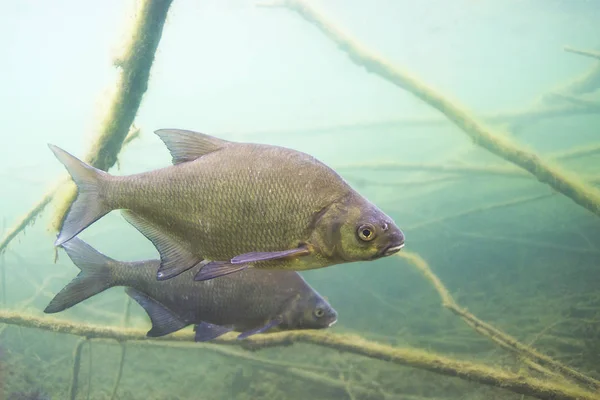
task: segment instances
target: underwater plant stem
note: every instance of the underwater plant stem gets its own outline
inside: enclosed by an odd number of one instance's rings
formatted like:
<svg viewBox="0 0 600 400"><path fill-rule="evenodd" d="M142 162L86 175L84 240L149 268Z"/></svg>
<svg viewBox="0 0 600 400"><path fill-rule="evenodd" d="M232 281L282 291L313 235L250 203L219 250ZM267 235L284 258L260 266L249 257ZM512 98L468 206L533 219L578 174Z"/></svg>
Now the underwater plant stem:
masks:
<svg viewBox="0 0 600 400"><path fill-rule="evenodd" d="M362 129L367 130L392 128L399 130L410 128L436 126L448 124L448 119L442 116L407 117L383 120L361 121L346 123L336 123L325 125L316 125L298 128L285 128L242 132L239 136L245 138L253 136L258 136L262 137L274 135L304 135L328 133L332 134L336 133L345 134L350 130ZM504 111L483 114L480 119L493 123L506 123L519 124L529 122L538 122L543 119L549 119L582 115L598 114L600 111L587 107L583 107L573 104L563 105L533 106L524 110L510 111Z"/></svg>
<svg viewBox="0 0 600 400"><path fill-rule="evenodd" d="M88 163L96 168L106 171L114 165L129 132L147 88L151 69L172 0L141 0L137 20L131 32L131 39L123 56L117 63L121 70L121 74L115 94L95 141L91 146L85 159ZM76 196L76 189L72 188L59 207L55 216L54 229L60 230L66 213Z"/></svg>
<svg viewBox="0 0 600 400"><path fill-rule="evenodd" d="M555 193L546 193L548 194L543 194L518 198L499 203L495 203L484 206L473 208L462 212L425 221L408 226L404 229L411 231L432 225L445 222L449 220L461 218L475 214L513 206L520 205L552 197Z"/></svg>
<svg viewBox="0 0 600 400"><path fill-rule="evenodd" d="M370 358L425 370L442 375L456 377L490 386L499 387L517 393L548 400L599 400L597 395L573 385L549 382L476 363L456 360L433 353L415 349L398 348L366 340L359 336L337 334L321 331L289 331L257 335L244 340L238 340L235 335L228 334L214 340L215 344L235 345L250 350L281 346L286 346L301 342L325 347ZM84 324L50 318L43 318L0 309L0 322L13 325L81 336L91 339L113 339L119 341L148 341L145 330ZM155 340L158 345L168 346L174 342L188 342L190 346L201 347L215 345L194 343L194 333L186 329Z"/></svg>
<svg viewBox="0 0 600 400"><path fill-rule="evenodd" d="M541 366L550 368L551 370L558 371L564 376L594 388L596 390L600 389L600 382L558 362L526 345L523 344L516 339L481 320L457 304L439 278L433 272L426 261L416 253L408 252L402 252L397 255L407 261L420 271L434 287L439 294L442 301L443 306L451 311L455 314L460 317L478 332L488 337L503 347L516 353L520 356L528 358Z"/></svg>
<svg viewBox="0 0 600 400"><path fill-rule="evenodd" d="M504 176L516 178L528 178L529 176L519 169L515 168L497 167L490 167L471 165L453 165L413 163L403 163L388 161L390 162L383 161L374 163L361 163L341 165L334 166L337 171L352 170L362 171L366 170L375 171L394 171L398 170L407 171L416 171L473 175L485 175Z"/></svg>
<svg viewBox="0 0 600 400"><path fill-rule="evenodd" d="M88 340L88 371L87 393L86 398L88 400L90 399L92 383L92 372L93 366L92 351L92 341Z"/></svg>
<svg viewBox="0 0 600 400"><path fill-rule="evenodd" d="M403 89L408 91L443 114L470 137L473 143L525 170L542 182L548 185L596 215L600 217L600 191L558 167L549 164L534 153L526 150L510 140L487 127L456 102L439 93L411 74L393 65L382 57L359 43L328 20L304 0L285 0L272 3L260 3L264 6L284 6L296 12L303 18L314 25L348 55L353 63Z"/></svg>
<svg viewBox="0 0 600 400"><path fill-rule="evenodd" d="M588 57L593 58L600 60L600 52L596 51L588 50L577 49L569 46L564 46L564 51Z"/></svg>
<svg viewBox="0 0 600 400"><path fill-rule="evenodd" d="M118 370L115 378L115 382L113 388L110 399L115 400L117 396L118 389L122 376L126 355L126 351L127 347L125 341L121 341L119 342L121 350Z"/></svg>
<svg viewBox="0 0 600 400"><path fill-rule="evenodd" d="M2 303L3 307L6 307L7 298L6 295L6 286L5 253L1 251L0 252L0 269L1 291L2 291L1 295ZM6 218L3 218L2 232L4 233L6 229Z"/></svg>
<svg viewBox="0 0 600 400"><path fill-rule="evenodd" d="M87 340L86 338L81 338L77 343L74 350L73 357L73 362L71 379L71 383L69 393L69 400L75 400L77 396L78 385L78 381L80 369L81 361L81 354L83 346Z"/></svg>

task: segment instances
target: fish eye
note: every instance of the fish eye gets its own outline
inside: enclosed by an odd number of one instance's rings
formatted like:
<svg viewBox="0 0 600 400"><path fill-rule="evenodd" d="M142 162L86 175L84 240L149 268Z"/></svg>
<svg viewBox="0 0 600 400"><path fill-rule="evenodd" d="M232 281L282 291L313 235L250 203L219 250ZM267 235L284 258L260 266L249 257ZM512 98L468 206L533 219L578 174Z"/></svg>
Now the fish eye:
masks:
<svg viewBox="0 0 600 400"><path fill-rule="evenodd" d="M374 239L376 235L375 232L375 228L370 224L362 224L358 229L357 233L360 239L364 241L370 241Z"/></svg>
<svg viewBox="0 0 600 400"><path fill-rule="evenodd" d="M314 312L315 316L318 318L320 318L324 316L325 312L322 308L317 308Z"/></svg>

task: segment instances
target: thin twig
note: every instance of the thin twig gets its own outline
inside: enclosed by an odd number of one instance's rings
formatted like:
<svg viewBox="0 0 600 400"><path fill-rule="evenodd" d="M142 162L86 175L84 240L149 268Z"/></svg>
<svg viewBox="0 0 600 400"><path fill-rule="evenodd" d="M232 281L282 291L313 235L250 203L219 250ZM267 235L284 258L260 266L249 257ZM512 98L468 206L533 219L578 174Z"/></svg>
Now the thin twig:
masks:
<svg viewBox="0 0 600 400"><path fill-rule="evenodd" d="M88 400L90 399L92 383L92 369L93 365L92 352L92 341L88 339L88 375L87 392L86 399Z"/></svg>
<svg viewBox="0 0 600 400"><path fill-rule="evenodd" d="M116 397L118 389L122 376L126 355L126 351L127 349L126 344L123 340L119 342L121 351L120 356L119 364L114 384L111 395L111 400L114 400Z"/></svg>
<svg viewBox="0 0 600 400"><path fill-rule="evenodd" d="M82 337L77 343L74 350L73 357L73 361L71 383L69 393L70 400L75 400L77 396L78 384L78 380L80 369L82 348L87 339Z"/></svg>
<svg viewBox="0 0 600 400"><path fill-rule="evenodd" d="M588 57L593 58L600 60L600 52L596 51L588 50L577 49L569 46L564 46L564 51Z"/></svg>

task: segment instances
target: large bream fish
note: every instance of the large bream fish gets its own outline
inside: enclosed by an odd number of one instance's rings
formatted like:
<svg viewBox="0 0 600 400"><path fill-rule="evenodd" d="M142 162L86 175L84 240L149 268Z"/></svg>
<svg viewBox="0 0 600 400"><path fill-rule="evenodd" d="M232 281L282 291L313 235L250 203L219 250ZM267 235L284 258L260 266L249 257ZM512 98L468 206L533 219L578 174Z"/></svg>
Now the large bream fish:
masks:
<svg viewBox="0 0 600 400"><path fill-rule="evenodd" d="M231 142L196 132L168 129L155 132L169 148L174 166L127 176L114 176L90 166L56 146L49 145L56 156L66 167L78 187L78 194L65 219L54 245L62 245L111 210L121 209L124 217L153 243L160 254L161 264L157 274L159 280L169 279L199 264L204 266L195 279L204 280L238 271L247 267L304 270L363 260L372 260L398 252L404 246L404 235L391 218L349 186L337 173L310 155L290 149L271 145Z"/></svg>
<svg viewBox="0 0 600 400"><path fill-rule="evenodd" d="M146 334L151 337L164 336L194 323L196 341L208 341L230 331L243 332L237 337L242 339L254 334L275 330L319 329L333 325L337 320L337 312L294 271L264 270L250 268L238 273L203 282L194 281L193 276L199 266L189 270L175 278L165 281L157 281L155 276L160 260L150 260L135 262L120 262L103 255L78 238L74 238L61 246L81 272L54 297L43 312L50 313L60 312L113 286L126 286L126 292L144 308L152 321L152 329Z"/></svg>

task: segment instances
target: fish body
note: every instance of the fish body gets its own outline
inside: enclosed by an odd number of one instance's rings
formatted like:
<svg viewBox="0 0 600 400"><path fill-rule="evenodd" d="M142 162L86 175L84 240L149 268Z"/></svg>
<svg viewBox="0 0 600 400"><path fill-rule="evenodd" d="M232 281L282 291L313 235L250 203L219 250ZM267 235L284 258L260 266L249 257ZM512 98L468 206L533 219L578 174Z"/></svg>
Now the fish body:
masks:
<svg viewBox="0 0 600 400"><path fill-rule="evenodd" d="M209 279L248 268L307 270L347 262L375 259L398 252L404 243L404 236L392 219L353 189L333 170L310 155L288 148L261 144L229 142L196 132L175 130L158 130L158 134L170 150L175 165L129 176L113 176L85 164L60 148L51 145L51 149L71 174L78 188L78 196L67 215L55 244L65 243L95 221L113 209L121 209L123 216L153 243L160 254L161 264L157 275L158 279L169 279L198 264L203 265L201 279ZM368 232L372 237L365 238L360 232Z"/></svg>
<svg viewBox="0 0 600 400"><path fill-rule="evenodd" d="M121 262L105 256L78 238L73 238L62 246L76 266L81 269L80 274L61 290L51 301L44 311L48 313L60 312L113 286L126 286L126 292L146 310L153 325L147 336L155 337L169 334L190 325L195 325L197 341L209 340L230 331L242 332L242 338L271 329L285 330L300 329L319 329L328 327L337 321L337 312L295 271L276 270L246 269L237 273L201 282L193 280L197 267L188 270L176 277L163 281L156 281L156 272L161 260L149 260L133 262Z"/></svg>

